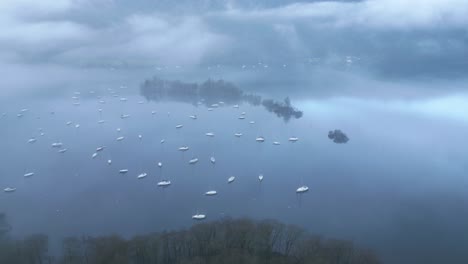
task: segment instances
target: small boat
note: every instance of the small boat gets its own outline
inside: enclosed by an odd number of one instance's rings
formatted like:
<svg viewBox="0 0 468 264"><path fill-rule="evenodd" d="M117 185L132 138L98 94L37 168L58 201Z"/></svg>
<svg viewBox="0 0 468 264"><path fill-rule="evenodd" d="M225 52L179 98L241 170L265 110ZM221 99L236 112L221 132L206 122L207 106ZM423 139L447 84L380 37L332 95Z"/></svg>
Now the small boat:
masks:
<svg viewBox="0 0 468 264"><path fill-rule="evenodd" d="M197 118L197 116L195 115L190 115L189 117L194 120L198 119Z"/></svg>
<svg viewBox="0 0 468 264"><path fill-rule="evenodd" d="M163 165L162 162L158 162L158 167L161 168L162 168Z"/></svg>
<svg viewBox="0 0 468 264"><path fill-rule="evenodd" d="M12 188L8 187L4 189L4 192L11 193L11 192L15 192L16 190L16 188Z"/></svg>
<svg viewBox="0 0 468 264"><path fill-rule="evenodd" d="M112 164L112 160L109 159L107 162L109 166L110 165Z"/></svg>
<svg viewBox="0 0 468 264"><path fill-rule="evenodd" d="M241 115L244 116L246 115L246 112L242 112Z"/></svg>
<svg viewBox="0 0 468 264"><path fill-rule="evenodd" d="M147 173L143 173L139 175L138 174L137 179L141 179L146 177L147 175Z"/></svg>
<svg viewBox="0 0 468 264"><path fill-rule="evenodd" d="M142 135L138 135L138 138L141 140L142 139Z"/></svg>
<svg viewBox="0 0 468 264"><path fill-rule="evenodd" d="M62 149L58 150L58 153L64 153L69 149L64 148L66 149Z"/></svg>
<svg viewBox="0 0 468 264"><path fill-rule="evenodd" d="M80 124L76 124L75 127L76 128L80 128Z"/></svg>
<svg viewBox="0 0 468 264"><path fill-rule="evenodd" d="M36 138L32 138L28 140L28 143L34 143L38 140Z"/></svg>
<svg viewBox="0 0 468 264"><path fill-rule="evenodd" d="M217 191L213 190L209 191L208 191L204 194L207 196L213 196L217 195Z"/></svg>
<svg viewBox="0 0 468 264"><path fill-rule="evenodd" d="M22 109L19 111L23 113L29 111L29 109L25 108L26 109Z"/></svg>
<svg viewBox="0 0 468 264"><path fill-rule="evenodd" d="M228 178L228 183L231 183L235 181L235 177L233 176L232 176Z"/></svg>
<svg viewBox="0 0 468 264"><path fill-rule="evenodd" d="M161 181L157 183L157 186L162 187L169 187L167 186L171 185L171 181L165 180L163 181Z"/></svg>
<svg viewBox="0 0 468 264"><path fill-rule="evenodd" d="M206 217L206 215L202 214L195 214L197 215L193 215L192 218L192 219L197 220L204 220Z"/></svg>
<svg viewBox="0 0 468 264"><path fill-rule="evenodd" d="M209 137L213 137L216 135L214 133L210 132L209 132L205 134L205 135Z"/></svg>
<svg viewBox="0 0 468 264"><path fill-rule="evenodd" d="M235 133L234 135L237 137L240 137L244 134L240 133Z"/></svg>
<svg viewBox="0 0 468 264"><path fill-rule="evenodd" d="M299 187L296 191L296 193L304 193L308 191L309 189L310 188L306 186L303 186Z"/></svg>
<svg viewBox="0 0 468 264"><path fill-rule="evenodd" d="M92 157L93 159L97 157L98 155L97 151L96 153L93 153Z"/></svg>
<svg viewBox="0 0 468 264"><path fill-rule="evenodd" d="M156 111L152 111L151 114L154 115L156 114Z"/></svg>
<svg viewBox="0 0 468 264"><path fill-rule="evenodd" d="M280 142L276 141L275 142L274 140L273 145L280 145Z"/></svg>
<svg viewBox="0 0 468 264"><path fill-rule="evenodd" d="M101 146L96 148L96 152L100 152L104 150L105 148L105 146Z"/></svg>
<svg viewBox="0 0 468 264"><path fill-rule="evenodd" d="M30 177L34 175L35 174L31 172L29 173L24 174L24 177Z"/></svg>
<svg viewBox="0 0 468 264"><path fill-rule="evenodd" d="M262 182L264 177L261 173L258 177L259 181Z"/></svg>
<svg viewBox="0 0 468 264"><path fill-rule="evenodd" d="M214 164L216 163L216 161L215 157L211 157L210 160L211 163Z"/></svg>
<svg viewBox="0 0 468 264"><path fill-rule="evenodd" d="M80 97L73 96L72 99L74 100L78 100L79 98Z"/></svg>
<svg viewBox="0 0 468 264"><path fill-rule="evenodd" d="M104 124L105 122L105 120L100 120L99 119L98 124Z"/></svg>
<svg viewBox="0 0 468 264"><path fill-rule="evenodd" d="M78 102L74 102L73 105L75 106L79 106L81 104Z"/></svg>
<svg viewBox="0 0 468 264"><path fill-rule="evenodd" d="M101 104L105 104L106 102L102 100L100 100L99 103Z"/></svg>
<svg viewBox="0 0 468 264"><path fill-rule="evenodd" d="M130 115L128 114L122 114L121 117L121 119L126 119L130 117Z"/></svg>
<svg viewBox="0 0 468 264"><path fill-rule="evenodd" d="M44 136L46 134L42 132L41 131L40 136Z"/></svg>
<svg viewBox="0 0 468 264"><path fill-rule="evenodd" d="M257 137L256 140L257 142L261 142L260 143L265 141L264 137L260 136L261 137Z"/></svg>
<svg viewBox="0 0 468 264"><path fill-rule="evenodd" d="M139 101L138 104L144 104L144 102L143 101Z"/></svg>
<svg viewBox="0 0 468 264"><path fill-rule="evenodd" d="M60 148L64 145L62 143L58 142L54 143L53 142L51 146L54 148Z"/></svg>
<svg viewBox="0 0 468 264"><path fill-rule="evenodd" d="M164 144L165 142L165 140L163 138L160 142L160 144Z"/></svg>
<svg viewBox="0 0 468 264"><path fill-rule="evenodd" d="M209 108L206 110L210 111L213 111L213 108Z"/></svg>
<svg viewBox="0 0 468 264"><path fill-rule="evenodd" d="M119 137L115 140L119 141L122 141L124 138L122 135L121 137Z"/></svg>
<svg viewBox="0 0 468 264"><path fill-rule="evenodd" d="M232 107L238 109L239 108L239 104L238 106L237 104Z"/></svg>
<svg viewBox="0 0 468 264"><path fill-rule="evenodd" d="M290 137L288 140L291 142L297 142L299 139L300 138L294 137Z"/></svg>
<svg viewBox="0 0 468 264"><path fill-rule="evenodd" d="M189 147L187 146L183 146L179 148L179 151L188 151L189 149Z"/></svg>
<svg viewBox="0 0 468 264"><path fill-rule="evenodd" d="M119 173L124 174L128 172L130 170L126 169L121 169L119 172Z"/></svg>
<svg viewBox="0 0 468 264"><path fill-rule="evenodd" d="M72 123L73 122L69 121L65 124L68 126L72 124Z"/></svg>
<svg viewBox="0 0 468 264"><path fill-rule="evenodd" d="M189 164L195 164L200 160L197 158L193 158L195 159L191 159L189 162Z"/></svg>
<svg viewBox="0 0 468 264"><path fill-rule="evenodd" d="M183 125L179 124L180 125L176 125L176 129L179 129L183 127Z"/></svg>
<svg viewBox="0 0 468 264"><path fill-rule="evenodd" d="M127 98L120 98L120 101L125 102L127 101Z"/></svg>
<svg viewBox="0 0 468 264"><path fill-rule="evenodd" d="M212 104L211 107L214 108L218 108L219 106L219 104Z"/></svg>
<svg viewBox="0 0 468 264"><path fill-rule="evenodd" d="M240 116L237 118L241 120L245 119L245 116Z"/></svg>
<svg viewBox="0 0 468 264"><path fill-rule="evenodd" d="M255 121L250 121L249 124L255 124Z"/></svg>
<svg viewBox="0 0 468 264"><path fill-rule="evenodd" d="M121 132L121 128L117 128L116 130L117 132Z"/></svg>

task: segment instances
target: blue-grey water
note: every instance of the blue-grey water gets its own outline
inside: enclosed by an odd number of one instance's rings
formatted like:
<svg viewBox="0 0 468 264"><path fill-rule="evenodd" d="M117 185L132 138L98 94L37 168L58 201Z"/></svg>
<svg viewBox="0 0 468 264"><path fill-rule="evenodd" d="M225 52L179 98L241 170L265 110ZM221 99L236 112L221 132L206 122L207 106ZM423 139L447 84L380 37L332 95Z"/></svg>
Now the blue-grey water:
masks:
<svg viewBox="0 0 468 264"><path fill-rule="evenodd" d="M107 83L102 79L93 86L91 81L75 84L67 89L37 90L3 98L0 110L6 114L0 118L0 188L15 187L17 192L0 194L0 210L6 213L13 228L12 236L20 237L33 233L46 233L54 240L69 235L118 233L127 236L166 229L175 229L193 225L192 214L205 213L210 220L227 216L236 217L271 218L299 225L324 236L351 240L363 246L376 250L386 263L461 263L468 258L468 157L467 153L468 113L462 106L468 102L467 94L452 92L410 98L399 96L390 98L384 94L370 98L335 87L329 96L315 95L309 83L296 82L277 85L271 92L266 84L242 80L249 91L256 91L265 97L281 98L291 95L293 104L305 113L303 117L286 122L262 108L243 103L238 110L228 105L208 111L206 107L174 102L148 102L139 93L138 80L128 82L123 90L116 81ZM335 144L326 136L331 129L342 129L351 139L347 144ZM68 151L62 154L50 146L54 142L62 142ZM164 190L155 185L163 179L172 181L172 185ZM295 190L302 185L309 186L310 192L298 196ZM107 146L94 160L91 156L98 146ZM208 190L218 190L218 196L210 197L202 195ZM191 149L184 153L176 150L184 144ZM16 115L24 108L30 109L20 119ZM256 136L264 136L266 141L260 144L255 141ZM292 135L300 139L295 144L287 141ZM137 180L137 175L147 171L148 177ZM194 157L201 161L189 166L188 161ZM237 177L233 184L226 183L230 176ZM31 178L22 177L26 172L35 172ZM246 120L237 119L242 112L246 112ZM208 161L212 155L216 158L215 166ZM119 169L129 169L128 174L120 174ZM244 133L240 139L233 136L236 132ZM264 181L259 183L258 174L264 174ZM204 136L208 132L214 132L215 138ZM120 119L121 114L131 115L129 119ZM37 143L29 144L28 139L35 137ZM189 119L189 115L198 115L198 120ZM120 96L114 98L107 88ZM115 141L120 136L126 137L122 142ZM272 145L273 140L281 142L279 146ZM162 170L157 167L158 161L163 163ZM121 102L120 97L126 97L129 101ZM175 129L181 123L183 128Z"/></svg>

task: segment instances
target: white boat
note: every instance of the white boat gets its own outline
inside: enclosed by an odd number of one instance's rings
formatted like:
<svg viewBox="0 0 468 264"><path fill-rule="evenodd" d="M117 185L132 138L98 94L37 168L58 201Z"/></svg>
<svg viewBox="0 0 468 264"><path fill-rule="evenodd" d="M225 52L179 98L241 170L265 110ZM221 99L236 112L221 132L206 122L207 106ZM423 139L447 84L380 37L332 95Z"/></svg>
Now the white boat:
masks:
<svg viewBox="0 0 468 264"><path fill-rule="evenodd" d="M4 192L11 193L11 192L15 192L16 190L16 188L12 188L8 187L4 189Z"/></svg>
<svg viewBox="0 0 468 264"><path fill-rule="evenodd" d="M139 101L138 104L144 104L144 102L143 101Z"/></svg>
<svg viewBox="0 0 468 264"><path fill-rule="evenodd" d="M276 141L275 142L274 140L273 145L280 145L280 142Z"/></svg>
<svg viewBox="0 0 468 264"><path fill-rule="evenodd" d="M244 116L246 115L246 112L242 112L241 115Z"/></svg>
<svg viewBox="0 0 468 264"><path fill-rule="evenodd" d="M235 177L233 176L232 176L228 178L228 183L231 183L235 181Z"/></svg>
<svg viewBox="0 0 468 264"><path fill-rule="evenodd" d="M216 135L214 133L210 132L209 132L205 134L205 135L209 137L213 137Z"/></svg>
<svg viewBox="0 0 468 264"><path fill-rule="evenodd" d="M158 162L158 167L161 168L162 168L163 165L162 162Z"/></svg>
<svg viewBox="0 0 468 264"><path fill-rule="evenodd" d="M72 124L72 123L73 122L69 121L65 124L68 126Z"/></svg>
<svg viewBox="0 0 468 264"><path fill-rule="evenodd" d="M188 151L189 149L189 147L187 146L183 146L179 148L179 151Z"/></svg>
<svg viewBox="0 0 468 264"><path fill-rule="evenodd" d="M124 174L128 172L130 170L126 169L121 169L119 172L119 173Z"/></svg>
<svg viewBox="0 0 468 264"><path fill-rule="evenodd" d="M211 107L214 108L218 108L219 106L219 104L212 104Z"/></svg>
<svg viewBox="0 0 468 264"><path fill-rule="evenodd" d="M22 109L19 111L23 113L29 111L29 109L25 108L26 109Z"/></svg>
<svg viewBox="0 0 468 264"><path fill-rule="evenodd" d="M195 159L191 159L189 162L189 164L195 164L200 160L197 158L193 158Z"/></svg>
<svg viewBox="0 0 468 264"><path fill-rule="evenodd" d="M80 124L76 124L75 127L76 128L80 128Z"/></svg>
<svg viewBox="0 0 468 264"><path fill-rule="evenodd" d="M41 131L40 136L44 136L46 134L42 132Z"/></svg>
<svg viewBox="0 0 468 264"><path fill-rule="evenodd" d="M54 148L60 148L64 145L62 143L58 142L54 143L53 142L51 146Z"/></svg>
<svg viewBox="0 0 468 264"><path fill-rule="evenodd" d="M297 142L299 139L300 138L294 137L290 137L288 140L291 142Z"/></svg>
<svg viewBox="0 0 468 264"><path fill-rule="evenodd" d="M34 143L38 140L36 138L32 138L28 140L28 143Z"/></svg>
<svg viewBox="0 0 468 264"><path fill-rule="evenodd" d="M183 127L183 125L179 124L180 125L176 125L176 129L179 129Z"/></svg>
<svg viewBox="0 0 468 264"><path fill-rule="evenodd" d="M157 186L162 187L166 187L170 185L171 185L171 181L165 180L163 181L161 181L157 183Z"/></svg>
<svg viewBox="0 0 468 264"><path fill-rule="evenodd" d="M104 124L105 122L105 120L100 120L99 119L98 124Z"/></svg>
<svg viewBox="0 0 468 264"><path fill-rule="evenodd" d="M78 106L81 104L78 102L74 102L73 105Z"/></svg>
<svg viewBox="0 0 468 264"><path fill-rule="evenodd" d="M156 111L152 111L151 114L154 115L156 114Z"/></svg>
<svg viewBox="0 0 468 264"><path fill-rule="evenodd" d="M115 140L119 141L122 141L124 138L122 135L121 137L119 137Z"/></svg>
<svg viewBox="0 0 468 264"><path fill-rule="evenodd" d="M96 148L96 152L99 152L104 150L105 148L105 146L101 146Z"/></svg>
<svg viewBox="0 0 468 264"><path fill-rule="evenodd" d="M249 124L255 124L255 121L250 121Z"/></svg>
<svg viewBox="0 0 468 264"><path fill-rule="evenodd" d="M98 102L101 104L105 104L105 101L101 100Z"/></svg>
<svg viewBox="0 0 468 264"><path fill-rule="evenodd" d="M120 98L120 101L125 102L127 101L127 98Z"/></svg>
<svg viewBox="0 0 468 264"><path fill-rule="evenodd" d="M107 162L109 166L110 165L112 164L112 160L109 159Z"/></svg>
<svg viewBox="0 0 468 264"><path fill-rule="evenodd" d="M96 152L94 153L93 153L92 157L93 159L97 157L98 155L98 153Z"/></svg>
<svg viewBox="0 0 468 264"><path fill-rule="evenodd" d="M237 109L238 107L239 109L239 104L238 106L237 104L232 107Z"/></svg>
<svg viewBox="0 0 468 264"><path fill-rule="evenodd" d="M197 116L195 115L190 115L189 117L194 120L198 119L197 118Z"/></svg>
<svg viewBox="0 0 468 264"><path fill-rule="evenodd" d="M78 100L79 98L80 97L73 96L72 99L74 100Z"/></svg>
<svg viewBox="0 0 468 264"><path fill-rule="evenodd" d="M121 132L121 128L117 128L116 130L117 132Z"/></svg>
<svg viewBox="0 0 468 264"><path fill-rule="evenodd" d="M206 217L206 215L202 214L195 214L197 215L193 215L192 218L192 219L197 220L204 220Z"/></svg>
<svg viewBox="0 0 468 264"><path fill-rule="evenodd" d="M206 110L210 111L213 111L213 108L209 108Z"/></svg>
<svg viewBox="0 0 468 264"><path fill-rule="evenodd" d="M265 141L264 137L260 137L262 136L256 138L257 143L258 142L260 142L260 143Z"/></svg>
<svg viewBox="0 0 468 264"><path fill-rule="evenodd" d="M216 163L216 161L215 157L211 157L210 160L211 163L214 164Z"/></svg>
<svg viewBox="0 0 468 264"><path fill-rule="evenodd" d="M244 134L240 133L235 133L234 135L237 137L240 137Z"/></svg>
<svg viewBox="0 0 468 264"><path fill-rule="evenodd" d="M238 119L242 119L241 120L245 119L245 116L239 116Z"/></svg>
<svg viewBox="0 0 468 264"><path fill-rule="evenodd" d="M261 173L258 177L259 181L262 182L264 177Z"/></svg>
<svg viewBox="0 0 468 264"><path fill-rule="evenodd" d="M31 172L29 173L24 174L24 177L30 177L34 175L35 174Z"/></svg>
<svg viewBox="0 0 468 264"><path fill-rule="evenodd" d="M299 187L296 191L296 193L304 193L308 191L309 189L310 188L306 186L303 186Z"/></svg>
<svg viewBox="0 0 468 264"><path fill-rule="evenodd" d="M165 142L165 140L163 138L160 142L160 144L164 144Z"/></svg>
<svg viewBox="0 0 468 264"><path fill-rule="evenodd" d="M138 135L138 138L141 140L142 139L142 135Z"/></svg>
<svg viewBox="0 0 468 264"><path fill-rule="evenodd" d="M139 175L138 174L137 179L141 179L146 177L147 175L147 173L143 173Z"/></svg>
<svg viewBox="0 0 468 264"><path fill-rule="evenodd" d="M122 114L121 117L121 119L125 119L130 117L130 115L126 114Z"/></svg>
<svg viewBox="0 0 468 264"><path fill-rule="evenodd" d="M208 191L204 194L207 196L213 196L217 195L217 191L213 190L209 191Z"/></svg>
<svg viewBox="0 0 468 264"><path fill-rule="evenodd" d="M58 150L58 153L64 153L69 149L64 148L66 149L62 149Z"/></svg>

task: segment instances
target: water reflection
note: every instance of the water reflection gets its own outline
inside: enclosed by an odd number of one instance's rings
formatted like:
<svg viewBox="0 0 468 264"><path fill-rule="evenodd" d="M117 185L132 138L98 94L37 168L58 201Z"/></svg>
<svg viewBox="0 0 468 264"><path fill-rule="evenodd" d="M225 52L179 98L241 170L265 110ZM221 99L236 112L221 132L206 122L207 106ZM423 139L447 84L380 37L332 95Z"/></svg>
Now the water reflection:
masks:
<svg viewBox="0 0 468 264"><path fill-rule="evenodd" d="M258 95L250 93L246 93L232 83L221 80L215 80L209 79L201 84L184 82L177 80L173 81L165 80L155 77L145 81L141 86L140 92L148 101L171 101L189 103L193 105L204 105L209 108L216 107L220 104L225 104L232 105L236 104L247 103L253 106L257 106L262 105L266 110L275 114L286 122L293 118L298 119L302 117L303 112L295 108L291 103L289 97L285 98L283 102L276 101L271 99L263 99Z"/></svg>

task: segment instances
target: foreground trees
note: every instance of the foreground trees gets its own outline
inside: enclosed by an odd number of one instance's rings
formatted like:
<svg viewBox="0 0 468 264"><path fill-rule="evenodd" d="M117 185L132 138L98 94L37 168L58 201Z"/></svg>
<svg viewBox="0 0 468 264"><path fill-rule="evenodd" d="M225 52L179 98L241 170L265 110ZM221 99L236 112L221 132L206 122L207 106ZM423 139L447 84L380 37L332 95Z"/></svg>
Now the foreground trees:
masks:
<svg viewBox="0 0 468 264"><path fill-rule="evenodd" d="M127 240L115 235L102 237L70 237L63 240L62 247L62 256L55 260L48 256L47 237L41 235L33 236L21 241L3 240L0 251L0 263L16 263L41 264L49 263L72 264L180 264L198 264L213 263L236 264L240 263L273 264L375 264L380 262L372 252L355 248L351 242L336 240L327 240L317 236L312 236L297 226L287 225L274 221L264 221L258 222L247 219L241 219L235 220L227 218L222 220L196 225L187 230L149 234Z"/></svg>

